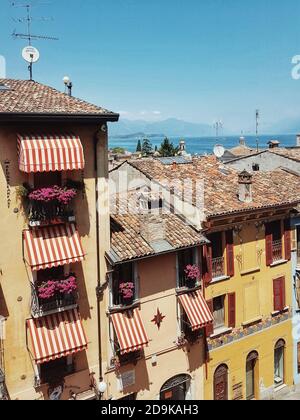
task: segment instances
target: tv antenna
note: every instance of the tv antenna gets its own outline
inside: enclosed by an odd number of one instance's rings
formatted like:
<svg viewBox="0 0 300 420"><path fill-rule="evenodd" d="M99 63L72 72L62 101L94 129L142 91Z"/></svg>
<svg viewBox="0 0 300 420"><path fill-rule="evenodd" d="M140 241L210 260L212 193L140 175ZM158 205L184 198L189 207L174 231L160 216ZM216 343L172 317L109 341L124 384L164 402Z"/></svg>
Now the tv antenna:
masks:
<svg viewBox="0 0 300 420"><path fill-rule="evenodd" d="M23 59L29 63L28 69L30 76L30 80L33 80L33 64L39 60L40 55L38 50L32 46L32 40L47 40L56 41L59 39L53 36L41 35L32 35L32 22L38 20L42 21L53 20L53 18L39 17L41 18L33 18L32 15L31 10L33 6L32 1L24 4L13 1L11 4L13 7L24 8L26 9L26 16L20 18L14 19L15 22L20 23L26 24L27 29L27 33L18 33L15 29L11 36L15 39L23 39L28 41L28 46L23 49L22 53ZM41 3L44 4L50 4L48 3Z"/></svg>
<svg viewBox="0 0 300 420"><path fill-rule="evenodd" d="M216 131L216 138L217 142L219 140L219 136L220 132L223 127L223 122L219 120L220 121L216 121L214 124L214 127Z"/></svg>
<svg viewBox="0 0 300 420"><path fill-rule="evenodd" d="M256 138L257 152L259 152L259 122L260 116L260 112L257 108L256 113Z"/></svg>

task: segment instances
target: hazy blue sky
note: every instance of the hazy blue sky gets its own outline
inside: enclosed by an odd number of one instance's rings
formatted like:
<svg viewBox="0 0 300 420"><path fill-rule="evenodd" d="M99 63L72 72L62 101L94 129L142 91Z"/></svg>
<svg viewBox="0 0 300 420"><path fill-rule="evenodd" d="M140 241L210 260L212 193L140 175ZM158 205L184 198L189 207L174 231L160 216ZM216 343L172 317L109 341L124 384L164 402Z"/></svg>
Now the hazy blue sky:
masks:
<svg viewBox="0 0 300 420"><path fill-rule="evenodd" d="M59 36L59 42L35 42L41 53L41 61L35 66L34 75L36 80L63 89L62 78L65 74L71 75L74 85L74 94L121 113L128 118L153 120L175 117L190 121L212 123L215 118L223 119L226 127L237 131L254 129L254 115L257 107L261 110L263 126L267 127L274 122L300 116L300 81L291 79L292 56L300 53L300 0L111 0L52 0L32 1L41 5L33 9L33 16L54 16L54 22L34 22L33 32ZM12 40L10 34L15 30L24 31L24 27L11 19L24 13L23 8L12 8L9 0L0 0L0 53L7 58L7 76L14 78L27 78L26 66L21 57L21 50L27 42Z"/></svg>

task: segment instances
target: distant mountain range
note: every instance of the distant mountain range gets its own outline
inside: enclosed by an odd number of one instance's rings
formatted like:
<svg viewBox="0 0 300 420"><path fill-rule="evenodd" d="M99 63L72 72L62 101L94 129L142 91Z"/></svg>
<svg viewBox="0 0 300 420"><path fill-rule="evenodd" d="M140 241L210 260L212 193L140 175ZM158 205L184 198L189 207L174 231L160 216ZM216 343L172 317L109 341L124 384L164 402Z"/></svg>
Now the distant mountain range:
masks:
<svg viewBox="0 0 300 420"><path fill-rule="evenodd" d="M194 123L188 122L174 118L170 118L162 121L151 122L142 120L132 120L122 119L117 123L110 124L109 132L110 138L134 138L138 139L146 136L150 138L157 137L211 137L215 137L215 131L212 125L201 123ZM263 130L260 134L291 134L300 133L300 118L292 118L290 119L282 120L272 124L268 124L264 125ZM221 135L228 136L237 134L234 132L223 130Z"/></svg>
<svg viewBox="0 0 300 420"><path fill-rule="evenodd" d="M130 138L134 137L139 138L144 136L153 137L161 137L165 136L174 137L179 137L183 136L188 137L201 137L212 136L214 135L214 131L213 127L207 124L202 124L192 123L172 118L171 118L166 120L154 122L150 122L139 120L134 121L122 119L117 123L111 124L109 129L110 137Z"/></svg>

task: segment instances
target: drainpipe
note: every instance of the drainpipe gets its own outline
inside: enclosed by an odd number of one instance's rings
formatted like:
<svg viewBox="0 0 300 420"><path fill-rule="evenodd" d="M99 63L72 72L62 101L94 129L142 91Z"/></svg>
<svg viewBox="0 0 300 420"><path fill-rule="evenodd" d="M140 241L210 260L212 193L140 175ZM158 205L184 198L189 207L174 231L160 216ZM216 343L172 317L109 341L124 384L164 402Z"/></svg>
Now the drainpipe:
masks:
<svg viewBox="0 0 300 420"><path fill-rule="evenodd" d="M97 154L99 139L99 131L97 131L94 136L94 162L95 184L95 189L96 211L96 235L97 267L97 285L96 289L97 303L97 313L98 335L98 342L99 364L99 383L103 382L102 356L102 339L101 335L102 331L101 324L101 301L103 297L104 290L107 284L106 282L102 284L101 281L101 271L100 248L99 213L98 204L99 194L98 187L99 189L98 174L98 167ZM97 392L99 396L99 399L102 399L102 395L97 388Z"/></svg>

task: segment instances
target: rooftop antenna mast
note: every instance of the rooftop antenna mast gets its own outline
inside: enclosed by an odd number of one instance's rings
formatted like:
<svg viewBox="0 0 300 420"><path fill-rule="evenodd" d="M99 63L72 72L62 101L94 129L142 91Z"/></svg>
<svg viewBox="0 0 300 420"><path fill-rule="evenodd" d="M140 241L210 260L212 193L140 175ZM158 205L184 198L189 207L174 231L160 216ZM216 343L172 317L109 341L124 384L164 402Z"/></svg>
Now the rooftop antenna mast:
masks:
<svg viewBox="0 0 300 420"><path fill-rule="evenodd" d="M259 152L259 122L260 116L260 112L257 108L256 113L256 138L257 152Z"/></svg>
<svg viewBox="0 0 300 420"><path fill-rule="evenodd" d="M214 125L214 127L216 131L216 140L218 143L219 139L219 136L220 132L223 127L223 122L221 121L216 121Z"/></svg>
<svg viewBox="0 0 300 420"><path fill-rule="evenodd" d="M33 6L31 2L25 4L21 4L16 2L12 2L11 5L14 7L26 8L26 16L15 20L19 23L25 23L27 28L27 33L17 33L16 30L11 34L14 39L24 39L28 41L28 47L25 47L22 54L24 59L29 63L28 68L31 82L33 79L33 64L39 60L39 51L32 46L32 40L47 40L56 41L59 39L51 36L43 35L33 35L31 29L33 20L41 20L45 21L47 20L51 20L51 18L41 18L37 19L32 17L31 10ZM42 4L47 4L46 2Z"/></svg>

